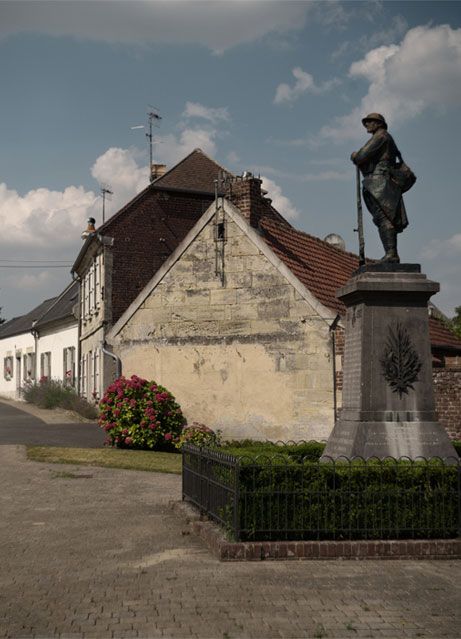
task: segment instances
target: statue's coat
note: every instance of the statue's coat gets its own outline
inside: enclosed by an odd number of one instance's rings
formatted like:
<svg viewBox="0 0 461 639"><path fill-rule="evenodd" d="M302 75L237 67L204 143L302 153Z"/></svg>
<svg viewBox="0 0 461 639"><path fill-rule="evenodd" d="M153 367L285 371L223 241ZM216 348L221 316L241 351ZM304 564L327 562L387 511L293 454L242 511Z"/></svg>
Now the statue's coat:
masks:
<svg viewBox="0 0 461 639"><path fill-rule="evenodd" d="M397 232L400 232L409 225L402 196L401 190L391 177L390 169L396 165L396 160L401 156L391 135L383 128L379 128L365 145L358 151L353 159L354 163L358 165L364 177L362 184L363 188L363 196L368 209L377 223L383 213L392 224Z"/></svg>

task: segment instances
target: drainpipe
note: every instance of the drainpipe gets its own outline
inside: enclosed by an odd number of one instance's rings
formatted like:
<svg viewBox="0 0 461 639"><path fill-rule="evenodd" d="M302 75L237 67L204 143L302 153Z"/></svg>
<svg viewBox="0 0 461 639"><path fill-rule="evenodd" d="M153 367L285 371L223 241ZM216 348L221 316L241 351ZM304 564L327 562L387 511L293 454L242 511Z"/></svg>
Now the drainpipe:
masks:
<svg viewBox="0 0 461 639"><path fill-rule="evenodd" d="M33 321L32 325L31 334L33 335L34 339L34 349L35 353L34 362L34 382L37 383L38 379L38 335L39 337L38 331L34 328L37 321Z"/></svg>
<svg viewBox="0 0 461 639"><path fill-rule="evenodd" d="M73 281L77 281L80 283L78 291L78 324L77 347L76 367L77 373L77 394L81 396L81 330L81 278L75 271L71 271L71 274Z"/></svg>
<svg viewBox="0 0 461 639"><path fill-rule="evenodd" d="M101 342L101 348L102 352L110 357L115 361L116 371L116 376L117 378L121 377L122 373L122 363L120 358L112 352L106 349L106 341L102 341L104 342Z"/></svg>
<svg viewBox="0 0 461 639"><path fill-rule="evenodd" d="M332 346L332 356L333 386L333 391L334 413L334 421L336 424L337 418L337 397L336 366L336 331L338 324L340 320L340 316L338 313L329 328L329 331L331 336Z"/></svg>

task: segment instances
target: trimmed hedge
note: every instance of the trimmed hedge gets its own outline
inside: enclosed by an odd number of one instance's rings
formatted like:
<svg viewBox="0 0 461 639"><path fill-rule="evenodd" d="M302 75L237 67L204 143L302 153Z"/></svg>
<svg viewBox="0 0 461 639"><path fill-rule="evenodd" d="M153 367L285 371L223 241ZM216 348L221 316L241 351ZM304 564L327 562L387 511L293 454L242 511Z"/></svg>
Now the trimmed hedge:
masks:
<svg viewBox="0 0 461 639"><path fill-rule="evenodd" d="M460 465L443 465L440 460L418 461L377 460L345 462L318 462L325 444L311 442L288 445L248 441L235 442L213 449L186 447L184 454L184 467L189 473L190 498L223 525L234 538L250 541L281 540L308 540L446 538L455 537L459 534L460 498ZM238 486L237 529L234 529L234 489Z"/></svg>
<svg viewBox="0 0 461 639"><path fill-rule="evenodd" d="M297 462L293 459L266 459L262 457L241 465L239 476L239 523L241 538L249 540L314 539L388 539L457 537L458 533L460 500L459 483L459 467L443 465L437 462L367 462L337 463Z"/></svg>

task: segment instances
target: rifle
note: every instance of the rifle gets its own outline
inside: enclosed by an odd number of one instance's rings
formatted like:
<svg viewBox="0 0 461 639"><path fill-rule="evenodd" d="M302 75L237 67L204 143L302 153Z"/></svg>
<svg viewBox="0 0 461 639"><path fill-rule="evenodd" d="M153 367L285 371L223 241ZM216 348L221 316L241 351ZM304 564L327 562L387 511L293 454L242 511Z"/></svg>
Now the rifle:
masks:
<svg viewBox="0 0 461 639"><path fill-rule="evenodd" d="M357 204L357 229L353 229L358 232L359 242L359 266L365 265L365 245L363 227L363 216L361 195L360 172L358 165L356 168L356 182Z"/></svg>

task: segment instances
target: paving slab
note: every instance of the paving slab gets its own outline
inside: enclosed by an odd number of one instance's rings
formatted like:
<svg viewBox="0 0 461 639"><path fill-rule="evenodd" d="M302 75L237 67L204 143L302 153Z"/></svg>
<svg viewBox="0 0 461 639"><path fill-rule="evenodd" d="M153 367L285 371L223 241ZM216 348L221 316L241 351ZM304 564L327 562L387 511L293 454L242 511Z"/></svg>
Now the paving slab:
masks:
<svg viewBox="0 0 461 639"><path fill-rule="evenodd" d="M139 637L191 637L209 639L348 637L445 637L460 638L461 562L445 561L289 562L223 563L213 557L168 506L169 501L180 497L181 478L175 475L28 462L22 446L0 446L0 637L68 637L73 639Z"/></svg>

